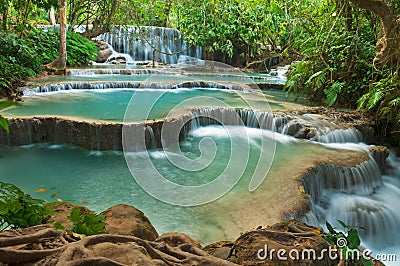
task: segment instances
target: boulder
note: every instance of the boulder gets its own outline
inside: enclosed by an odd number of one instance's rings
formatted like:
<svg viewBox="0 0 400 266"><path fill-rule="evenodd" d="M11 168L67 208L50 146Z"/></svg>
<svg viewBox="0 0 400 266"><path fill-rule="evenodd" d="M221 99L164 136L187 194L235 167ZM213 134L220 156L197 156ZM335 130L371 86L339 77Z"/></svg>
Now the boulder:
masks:
<svg viewBox="0 0 400 266"><path fill-rule="evenodd" d="M143 239L153 241L158 237L158 234L153 226L150 222L148 218L139 210L134 207L124 204L120 204L112 207L106 210L101 213L105 216L105 231L110 234L127 235L135 236Z"/></svg>
<svg viewBox="0 0 400 266"><path fill-rule="evenodd" d="M340 260L332 260L327 256L317 259L313 259L313 255L306 252L302 255L303 250L314 250L317 258L322 254L323 250L328 251L330 245L320 234L321 228L308 226L295 220L290 220L292 221L279 223L269 227L248 232L243 234L236 240L232 254L234 256L233 261L241 265L319 265L337 265Z"/></svg>
<svg viewBox="0 0 400 266"><path fill-rule="evenodd" d="M220 242L213 243L206 246L203 250L207 252L209 254L218 258L220 258L226 260L230 259L231 262L236 262L230 258L232 258L232 253L234 245L234 242L228 241L218 241Z"/></svg>
<svg viewBox="0 0 400 266"><path fill-rule="evenodd" d="M102 41L96 41L95 44L98 49L98 55L95 61L98 63L102 63L106 62L108 58L112 55L113 51L111 47L106 42Z"/></svg>
<svg viewBox="0 0 400 266"><path fill-rule="evenodd" d="M109 48L102 50L98 50L98 55L95 61L98 63L102 63L106 62L108 58L112 55L113 52L111 48Z"/></svg>
<svg viewBox="0 0 400 266"><path fill-rule="evenodd" d="M387 164L386 160L390 153L390 149L384 146L374 146L369 149L371 155L374 159L378 165L381 171L381 172L385 172L387 169Z"/></svg>
<svg viewBox="0 0 400 266"><path fill-rule="evenodd" d="M45 207L55 211L53 214L51 214L48 220L53 221L54 221L53 225L58 222L66 229L70 229L68 228L74 224L67 218L71 213L72 209L77 208L79 209L81 215L83 216L87 214L94 213L94 212L83 206L75 205L68 202L52 202L45 205Z"/></svg>

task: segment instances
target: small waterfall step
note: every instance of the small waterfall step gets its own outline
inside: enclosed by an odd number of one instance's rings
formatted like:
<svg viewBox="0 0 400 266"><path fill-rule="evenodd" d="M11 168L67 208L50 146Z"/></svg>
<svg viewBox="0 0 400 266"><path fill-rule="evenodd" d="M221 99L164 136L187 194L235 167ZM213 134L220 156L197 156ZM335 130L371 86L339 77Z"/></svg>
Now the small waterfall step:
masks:
<svg viewBox="0 0 400 266"><path fill-rule="evenodd" d="M25 96L37 93L54 92L60 91L77 90L93 90L116 89L162 89L166 90L170 89L189 88L201 88L218 89L231 90L246 91L251 90L251 86L247 84L238 85L234 84L229 85L225 83L221 84L212 82L196 81L192 81L176 83L166 82L160 82L118 81L113 82L79 82L57 83L21 88Z"/></svg>
<svg viewBox="0 0 400 266"><path fill-rule="evenodd" d="M68 69L67 71L67 75L74 76L80 76L103 75L152 75L156 74L161 75L174 75L177 73L174 71L170 71L163 69L164 70L152 69L126 68L90 68L85 69Z"/></svg>

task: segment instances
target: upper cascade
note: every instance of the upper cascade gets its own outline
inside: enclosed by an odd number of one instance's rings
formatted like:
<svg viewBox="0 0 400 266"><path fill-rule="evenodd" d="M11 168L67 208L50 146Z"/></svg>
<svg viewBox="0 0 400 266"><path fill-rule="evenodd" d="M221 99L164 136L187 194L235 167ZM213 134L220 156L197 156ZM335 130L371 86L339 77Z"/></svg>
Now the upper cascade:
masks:
<svg viewBox="0 0 400 266"><path fill-rule="evenodd" d="M110 44L116 52L130 55L133 61L152 61L155 55L155 61L168 65L173 64L177 64L180 56L189 56L189 57L201 59L202 51L201 47L188 45L184 40L179 30L170 28L147 26L114 26L110 32L101 35L97 37L98 40L102 40Z"/></svg>

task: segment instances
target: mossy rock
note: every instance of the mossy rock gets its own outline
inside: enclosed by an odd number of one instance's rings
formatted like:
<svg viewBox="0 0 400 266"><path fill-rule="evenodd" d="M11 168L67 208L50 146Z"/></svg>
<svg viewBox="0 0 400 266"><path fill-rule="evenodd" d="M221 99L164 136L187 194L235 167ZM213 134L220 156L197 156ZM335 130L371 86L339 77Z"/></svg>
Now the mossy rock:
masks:
<svg viewBox="0 0 400 266"><path fill-rule="evenodd" d="M71 226L74 224L67 218L71 213L72 209L77 208L79 209L81 217L87 214L94 213L94 212L83 206L75 205L68 202L52 202L45 205L43 206L45 207L55 211L54 212L54 213L50 215L50 217L48 220L55 222L53 224L58 222L67 229Z"/></svg>

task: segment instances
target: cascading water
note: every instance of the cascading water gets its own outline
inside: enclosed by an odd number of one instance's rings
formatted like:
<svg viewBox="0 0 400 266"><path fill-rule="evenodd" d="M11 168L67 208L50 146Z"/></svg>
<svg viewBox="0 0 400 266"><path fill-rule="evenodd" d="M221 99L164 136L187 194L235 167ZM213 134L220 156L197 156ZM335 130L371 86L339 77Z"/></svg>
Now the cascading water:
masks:
<svg viewBox="0 0 400 266"><path fill-rule="evenodd" d="M363 137L362 133L358 130L354 128L347 128L338 125L332 122L314 115L310 114L306 114L304 115L299 115L288 121L283 125L282 133L294 136L296 137L309 139L317 142L324 143L359 143L363 141Z"/></svg>
<svg viewBox="0 0 400 266"><path fill-rule="evenodd" d="M334 226L339 229L343 227L336 220L341 220L346 224L352 226L359 226L365 228L358 230L362 240L362 245L373 250L372 256L379 254L383 254L396 255L398 260L399 253L398 240L400 236L398 229L400 226L400 216L393 204L400 201L400 164L397 158L392 154L388 160L391 169L387 175L381 175L380 171L378 166L373 158L355 167L345 167L330 165L319 165L316 171L305 175L303 180L303 184L306 193L310 194L311 212L306 214L302 219L305 223L313 225L325 227L325 221L329 221ZM347 144L335 144L335 148L349 148ZM355 144L354 148L361 150L365 149L365 146L358 147ZM391 264L387 260L383 262Z"/></svg>
<svg viewBox="0 0 400 266"><path fill-rule="evenodd" d="M175 29L159 27L143 26L139 27L133 26L128 26L126 27L115 27L108 33L101 35L97 38L108 43L119 53L129 54L134 61L153 61L153 53L155 50L155 61L170 65L171 64L177 64L180 55L188 56L201 59L202 51L201 47L187 45L181 35L181 32Z"/></svg>

